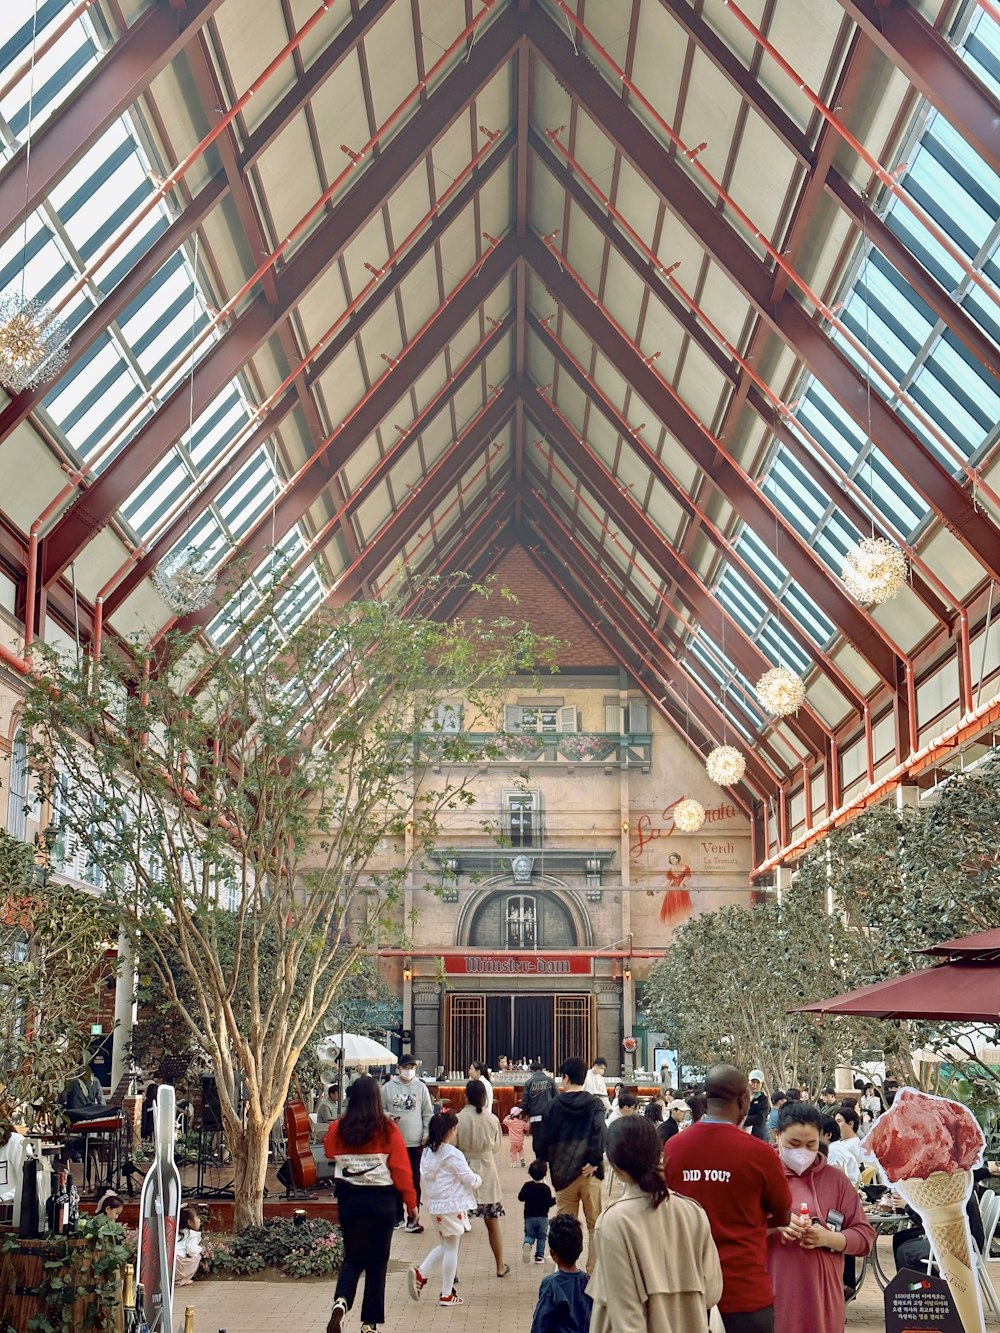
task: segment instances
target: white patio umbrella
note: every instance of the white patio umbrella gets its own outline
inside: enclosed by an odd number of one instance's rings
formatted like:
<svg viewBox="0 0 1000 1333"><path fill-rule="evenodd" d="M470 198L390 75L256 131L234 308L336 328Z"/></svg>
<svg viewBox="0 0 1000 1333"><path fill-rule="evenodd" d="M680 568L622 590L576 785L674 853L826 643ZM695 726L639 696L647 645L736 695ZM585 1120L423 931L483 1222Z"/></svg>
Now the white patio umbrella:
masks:
<svg viewBox="0 0 1000 1333"><path fill-rule="evenodd" d="M357 1034L343 1032L338 1034L326 1034L317 1045L317 1054L320 1062L332 1064L341 1059L346 1063L352 1065L374 1065L395 1064L397 1057L393 1051L369 1037Z"/></svg>
<svg viewBox="0 0 1000 1333"><path fill-rule="evenodd" d="M345 1104L344 1071L345 1064L358 1065L374 1065L395 1064L397 1057L394 1052L371 1038L358 1034L341 1032L337 1034L327 1034L316 1044L317 1056L321 1063L338 1065L339 1106L342 1111Z"/></svg>

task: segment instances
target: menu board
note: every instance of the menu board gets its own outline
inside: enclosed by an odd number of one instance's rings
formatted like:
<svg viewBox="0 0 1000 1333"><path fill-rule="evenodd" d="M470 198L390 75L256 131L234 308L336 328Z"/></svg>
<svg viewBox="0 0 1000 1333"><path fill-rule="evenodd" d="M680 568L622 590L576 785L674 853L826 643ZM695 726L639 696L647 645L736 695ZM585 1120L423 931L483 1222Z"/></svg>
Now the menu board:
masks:
<svg viewBox="0 0 1000 1333"><path fill-rule="evenodd" d="M885 1333L963 1333L963 1326L946 1281L916 1270L903 1269L894 1277L885 1290Z"/></svg>

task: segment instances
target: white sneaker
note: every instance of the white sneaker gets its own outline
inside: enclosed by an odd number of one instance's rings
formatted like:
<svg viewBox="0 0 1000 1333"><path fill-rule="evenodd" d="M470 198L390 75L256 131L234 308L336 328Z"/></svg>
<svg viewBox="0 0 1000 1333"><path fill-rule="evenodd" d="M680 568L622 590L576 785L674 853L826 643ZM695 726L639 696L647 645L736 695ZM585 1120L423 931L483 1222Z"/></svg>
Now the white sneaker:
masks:
<svg viewBox="0 0 1000 1333"><path fill-rule="evenodd" d="M522 1262L525 1264L530 1264L533 1246L530 1241L524 1241L522 1245Z"/></svg>

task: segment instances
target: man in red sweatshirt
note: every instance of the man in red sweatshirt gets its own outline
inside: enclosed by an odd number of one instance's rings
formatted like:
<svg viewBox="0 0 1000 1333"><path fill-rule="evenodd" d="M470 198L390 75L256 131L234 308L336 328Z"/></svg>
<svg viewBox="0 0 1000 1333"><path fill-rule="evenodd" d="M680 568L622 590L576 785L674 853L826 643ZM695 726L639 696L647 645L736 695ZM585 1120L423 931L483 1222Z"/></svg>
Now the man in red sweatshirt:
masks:
<svg viewBox="0 0 1000 1333"><path fill-rule="evenodd" d="M774 1333L773 1291L766 1267L766 1241L768 1229L788 1224L792 1198L778 1156L772 1147L746 1133L741 1127L751 1100L747 1076L732 1064L713 1067L706 1080L707 1113L701 1120L665 1142L664 1167L668 1187L697 1201L706 1210L723 1271L723 1296L718 1305L727 1333Z"/></svg>

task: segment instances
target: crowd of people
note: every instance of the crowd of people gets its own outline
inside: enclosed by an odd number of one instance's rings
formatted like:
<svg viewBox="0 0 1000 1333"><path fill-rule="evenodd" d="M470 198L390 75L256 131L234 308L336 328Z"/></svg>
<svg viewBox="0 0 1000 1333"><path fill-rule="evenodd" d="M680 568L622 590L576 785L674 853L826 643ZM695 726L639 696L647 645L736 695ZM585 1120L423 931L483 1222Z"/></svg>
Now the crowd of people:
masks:
<svg viewBox="0 0 1000 1333"><path fill-rule="evenodd" d="M644 1105L623 1085L608 1083L606 1061L570 1058L554 1076L534 1060L520 1099L501 1123L494 1113L490 1070L479 1062L471 1066L462 1110L434 1106L408 1055L387 1084L362 1076L352 1084L344 1113L326 1126L325 1151L333 1163L345 1253L327 1333L340 1333L364 1276L360 1333L374 1333L385 1320L385 1285L393 1228L420 1231L423 1205L436 1241L407 1277L411 1298L446 1309L462 1305L457 1273L462 1239L482 1219L499 1279L509 1275L500 1223L505 1211L497 1160L506 1128L511 1166L528 1169L516 1199L523 1208L522 1262L553 1266L540 1285L531 1333L680 1333L703 1328L729 1333L843 1333L856 1259L869 1253L876 1240L857 1187L861 1166L859 1129L891 1100L893 1089L863 1085L845 1099L826 1087L813 1102L803 1088L767 1095L762 1071L720 1065L682 1099L667 1083Z"/></svg>

